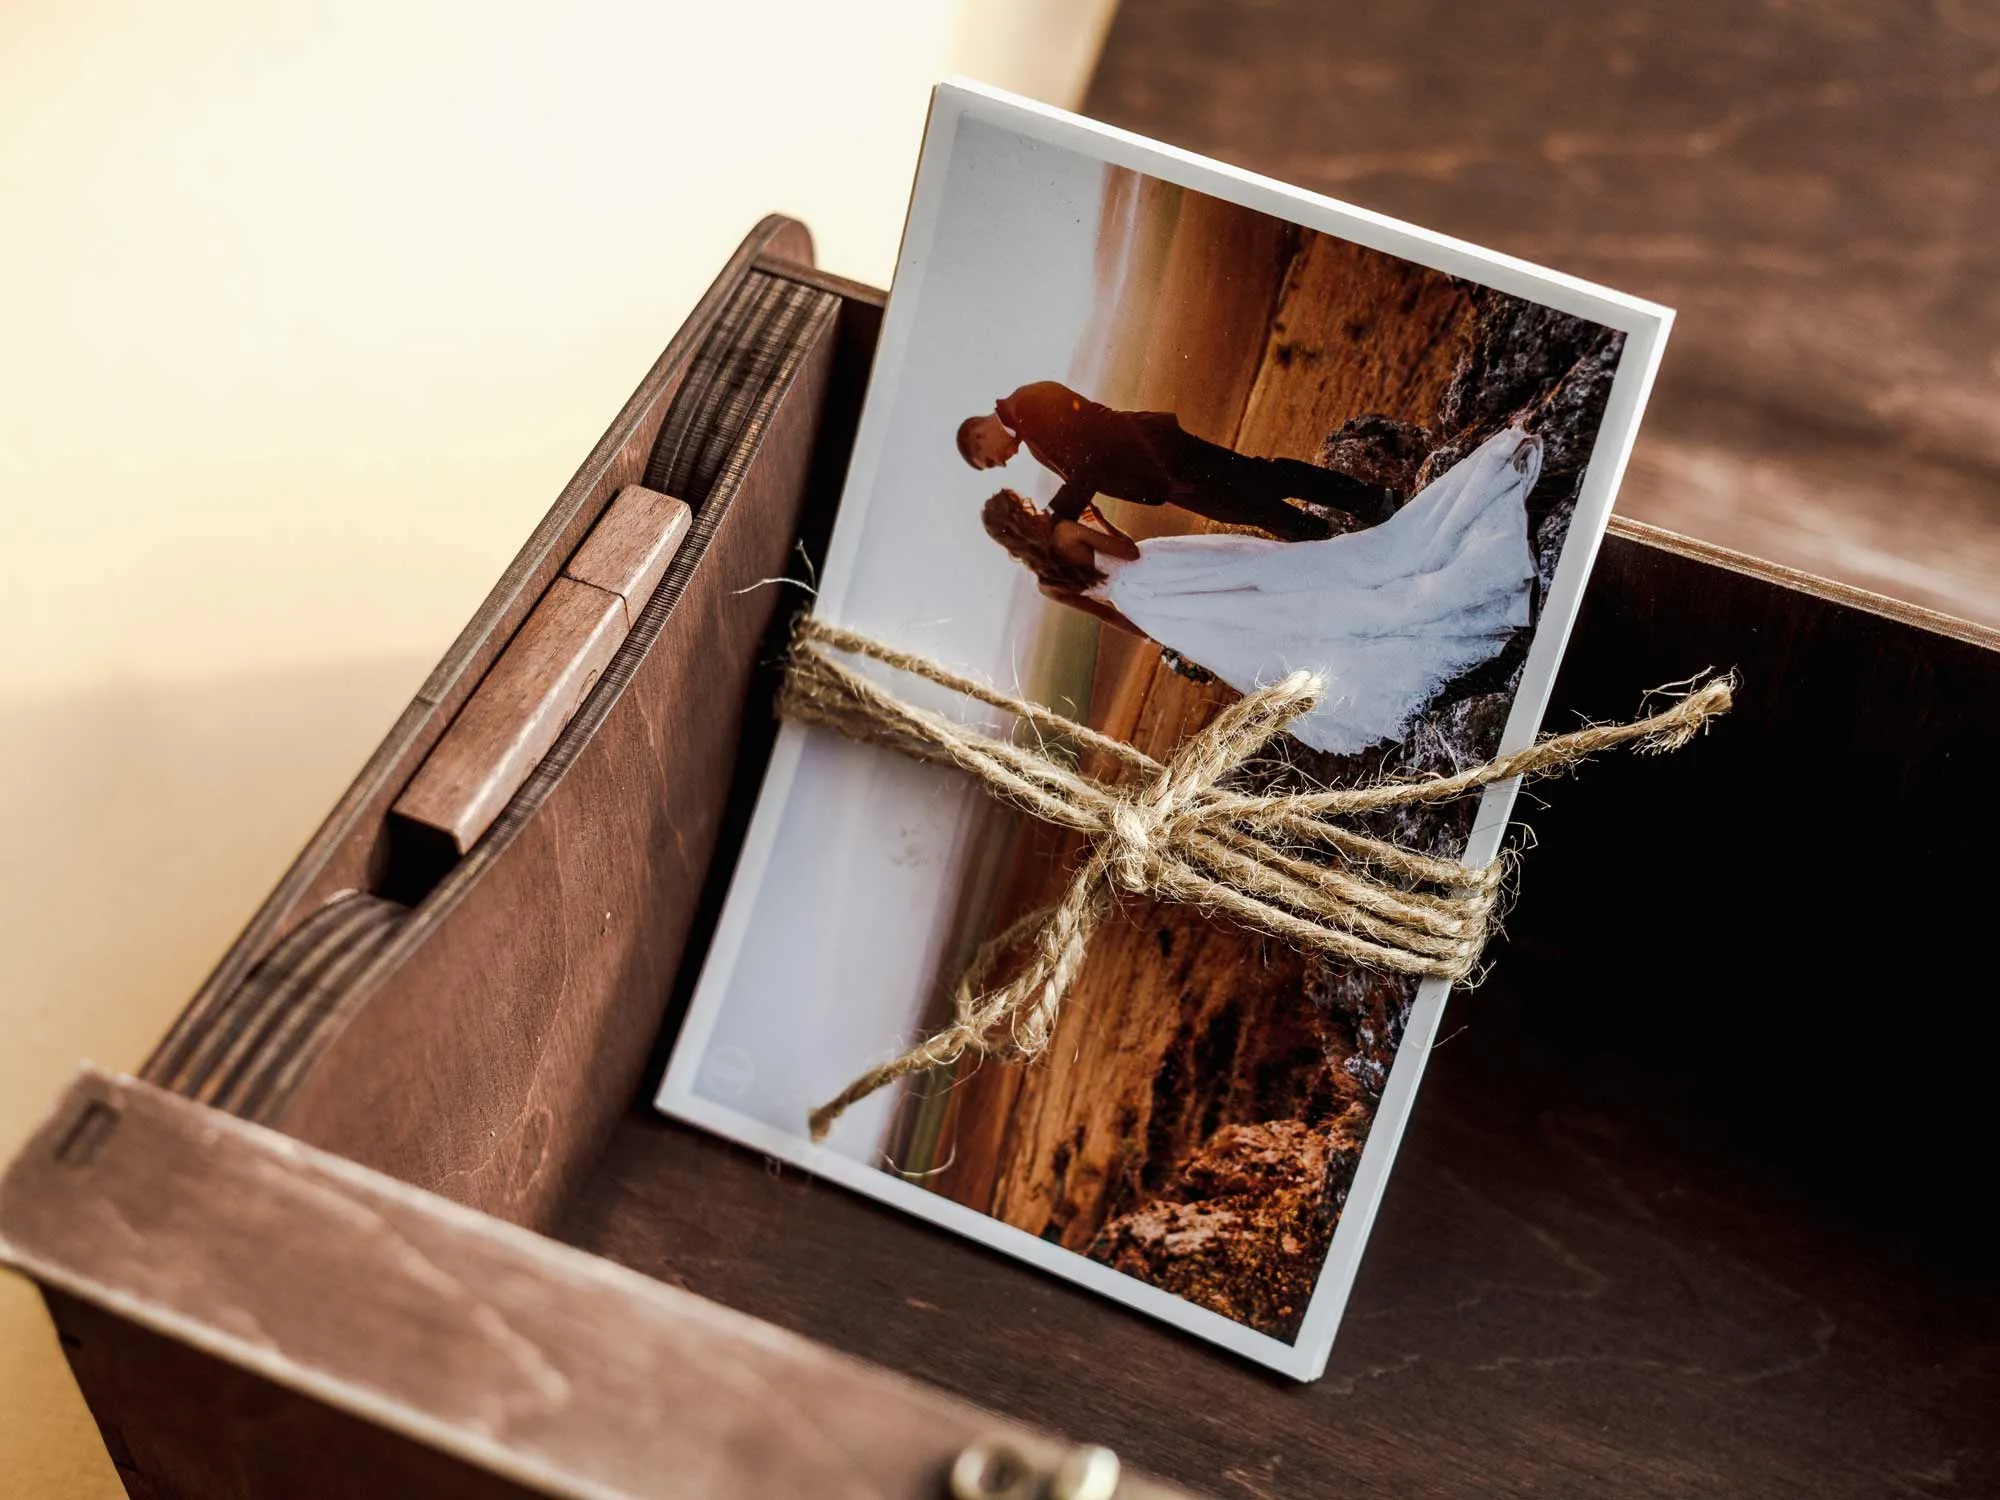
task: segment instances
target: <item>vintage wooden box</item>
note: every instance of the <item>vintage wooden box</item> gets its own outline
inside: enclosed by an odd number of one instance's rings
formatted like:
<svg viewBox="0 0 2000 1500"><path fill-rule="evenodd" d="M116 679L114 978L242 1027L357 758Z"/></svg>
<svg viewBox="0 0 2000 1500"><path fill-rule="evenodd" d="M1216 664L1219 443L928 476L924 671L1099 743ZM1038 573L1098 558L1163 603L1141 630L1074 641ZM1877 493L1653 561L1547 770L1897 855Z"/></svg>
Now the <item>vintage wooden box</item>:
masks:
<svg viewBox="0 0 2000 1500"><path fill-rule="evenodd" d="M1742 669L1741 708L1694 751L1654 762L1608 761L1522 805L1539 839L1491 981L1454 1002L1327 1378L1297 1387L1027 1268L656 1117L647 1105L769 743L770 664L787 591L757 586L824 542L866 380L881 295L813 272L804 228L772 218L749 237L306 850L136 1080L83 1071L0 1186L0 1253L43 1287L77 1377L130 1492L137 1497L939 1495L963 1446L997 1438L1022 1467L985 1476L989 1493L1035 1495L1074 1443L1108 1444L1127 1462L1121 1495L1993 1493L1997 1488L1994 1240L1983 1210L1995 1142L1984 1039L1998 641L1991 634L1657 532L1614 523L1558 688L1551 726L1632 712L1639 689L1709 665ZM466 854L418 836L389 810L620 487L637 481L690 502L694 530L554 745Z"/></svg>

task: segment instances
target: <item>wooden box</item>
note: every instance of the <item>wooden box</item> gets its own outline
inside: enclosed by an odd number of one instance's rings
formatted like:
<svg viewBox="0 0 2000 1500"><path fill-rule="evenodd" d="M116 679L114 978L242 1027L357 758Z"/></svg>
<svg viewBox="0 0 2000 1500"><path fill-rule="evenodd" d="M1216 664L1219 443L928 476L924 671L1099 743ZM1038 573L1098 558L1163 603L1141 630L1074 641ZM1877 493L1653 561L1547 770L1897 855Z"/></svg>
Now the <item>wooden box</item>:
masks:
<svg viewBox="0 0 2000 1500"><path fill-rule="evenodd" d="M1040 1495L1073 1443L1107 1444L1126 1460L1121 1495L1938 1494L1999 1491L1993 1247L1981 1186L1993 1176L1982 970L2000 643L1991 634L1644 528L1613 523L1548 721L1629 715L1639 689L1709 665L1742 669L1741 707L1694 751L1654 762L1608 761L1522 805L1538 839L1490 981L1454 1001L1326 1379L1297 1387L1026 1267L657 1117L647 1105L769 747L774 629L794 600L767 584L825 542L882 311L880 294L815 273L804 228L773 218L746 241L338 806L136 1080L84 1070L0 1184L0 1253L43 1287L76 1375L134 1497L940 1495L964 1445L994 1439L1020 1459L987 1493ZM616 494L634 482L688 501L694 529L553 745L466 853L423 837L391 809Z"/></svg>

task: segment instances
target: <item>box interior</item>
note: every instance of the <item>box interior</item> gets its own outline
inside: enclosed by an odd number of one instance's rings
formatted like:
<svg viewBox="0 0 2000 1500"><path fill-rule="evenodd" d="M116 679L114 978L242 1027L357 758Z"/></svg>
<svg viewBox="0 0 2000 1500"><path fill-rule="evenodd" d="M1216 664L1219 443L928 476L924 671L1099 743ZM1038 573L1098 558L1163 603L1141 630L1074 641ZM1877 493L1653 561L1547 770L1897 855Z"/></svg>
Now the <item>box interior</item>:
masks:
<svg viewBox="0 0 2000 1500"><path fill-rule="evenodd" d="M1497 1486L1509 1474L1545 1493L1610 1484L1629 1494L1679 1494L1694 1482L1862 1495L1917 1474L1993 1475L1994 1240L1972 1188L1994 1133L1980 1106L1978 1049L1925 1045L1937 1024L1960 1033L1974 1001L1948 955L1901 938L1939 918L1953 931L1979 930L1972 884L1915 875L1970 870L1992 817L1956 798L1953 753L1991 725L1995 658L1991 651L1616 536L1609 541L1547 723L1629 715L1641 690L1710 664L1743 670L1742 707L1699 745L1672 758L1610 760L1528 794L1518 815L1536 839L1487 982L1453 998L1325 1379L1298 1386L989 1251L654 1115L642 1089L604 1154L552 1223L557 1238L1018 1416L1112 1447L1163 1476L1213 1494ZM1898 831L1902 874L1884 872L1862 828Z"/></svg>
<svg viewBox="0 0 2000 1500"><path fill-rule="evenodd" d="M303 1067L317 1105L273 1107L269 1123L617 1262L1085 1442L1202 1492L1243 1495L1391 1491L1679 1494L1716 1488L1850 1494L2000 1483L1988 1420L2000 1396L1992 1237L1976 1192L1995 1134L1984 1104L1977 973L1953 940L1985 928L1980 881L1995 819L1961 757L1993 742L2000 656L1991 646L1627 529L1605 544L1546 724L1630 716L1645 690L1709 667L1742 671L1741 707L1694 748L1659 760L1615 758L1525 795L1516 816L1536 841L1487 980L1453 998L1325 1379L1299 1386L987 1250L656 1116L649 1105L768 752L774 635L750 653L742 736L706 877L678 915L689 935L672 993L652 993L641 1024L592 1030L563 1069L520 1085L545 1122L525 1189L491 1176L475 1057L466 1092L411 1083L445 1065L415 1031L353 1029ZM880 298L818 277L844 299L839 343L813 423L799 542L822 547L858 409ZM462 643L419 719L350 798L350 831L401 784L509 630L503 608ZM381 876L394 851L351 835L341 854L281 893L204 994L222 996L313 900ZM543 548L555 558L660 427L656 401L606 438L615 456ZM639 674L617 711L669 723L711 706L646 697L687 683ZM520 564L516 590L532 604L536 572ZM418 1015L422 994L372 1012Z"/></svg>

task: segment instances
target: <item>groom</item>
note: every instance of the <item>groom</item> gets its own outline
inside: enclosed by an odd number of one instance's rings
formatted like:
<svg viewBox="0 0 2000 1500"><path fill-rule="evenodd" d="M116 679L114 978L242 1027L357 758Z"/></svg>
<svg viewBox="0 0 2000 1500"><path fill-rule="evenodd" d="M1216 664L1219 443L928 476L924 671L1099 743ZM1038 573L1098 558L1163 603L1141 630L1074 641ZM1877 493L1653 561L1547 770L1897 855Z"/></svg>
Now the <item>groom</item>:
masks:
<svg viewBox="0 0 2000 1500"><path fill-rule="evenodd" d="M1222 524L1255 527L1283 541L1312 540L1386 520L1396 507L1387 491L1340 473L1297 460L1247 456L1185 432L1172 412L1121 412L1088 400L1056 381L1028 383L997 402L993 414L968 417L957 429L957 449L968 464L982 470L1006 464L1025 444L1034 458L1065 481L1048 509L1057 517L1075 521L1097 493L1142 505L1172 504ZM1321 515L1287 502L1298 499L1335 514Z"/></svg>

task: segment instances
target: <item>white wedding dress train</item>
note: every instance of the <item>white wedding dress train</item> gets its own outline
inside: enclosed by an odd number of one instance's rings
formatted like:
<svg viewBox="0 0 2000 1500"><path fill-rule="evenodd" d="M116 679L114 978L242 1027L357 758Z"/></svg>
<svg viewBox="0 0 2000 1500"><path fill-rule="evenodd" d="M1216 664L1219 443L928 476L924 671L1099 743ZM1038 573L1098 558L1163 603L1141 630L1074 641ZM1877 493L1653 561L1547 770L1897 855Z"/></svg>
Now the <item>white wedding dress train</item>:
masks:
<svg viewBox="0 0 2000 1500"><path fill-rule="evenodd" d="M1108 580L1091 590L1152 638L1245 694L1302 667L1322 677L1326 691L1314 711L1291 724L1290 733L1315 750L1346 755L1399 736L1444 682L1494 656L1513 631L1530 623L1530 586L1535 570L1523 502L1540 474L1542 440L1513 428L1491 438L1418 493L1389 520L1369 529L1321 540L1283 542L1235 534L1169 536L1140 541L1136 560L1099 559Z"/></svg>

